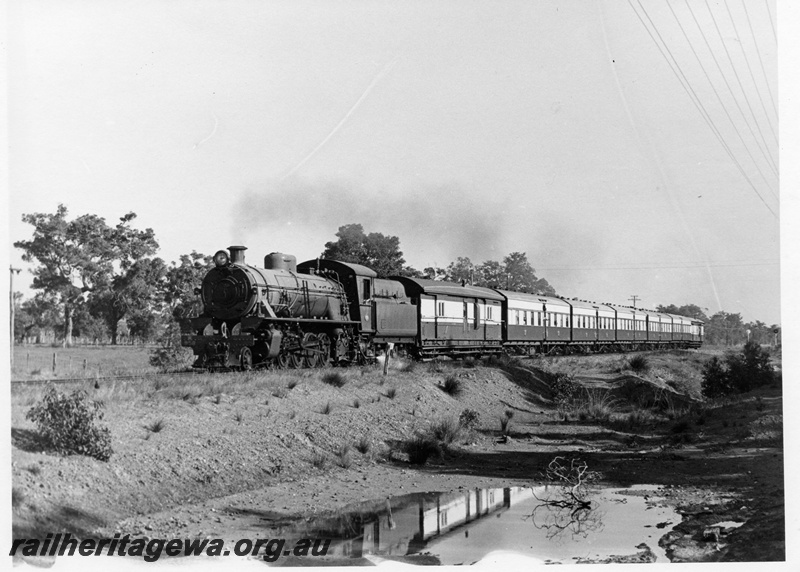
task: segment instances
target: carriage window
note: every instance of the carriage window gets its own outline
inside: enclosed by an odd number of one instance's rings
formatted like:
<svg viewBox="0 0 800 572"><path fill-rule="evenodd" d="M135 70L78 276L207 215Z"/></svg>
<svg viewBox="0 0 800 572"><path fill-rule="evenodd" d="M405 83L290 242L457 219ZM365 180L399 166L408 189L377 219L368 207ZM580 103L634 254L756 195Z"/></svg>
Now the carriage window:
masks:
<svg viewBox="0 0 800 572"><path fill-rule="evenodd" d="M370 299L371 297L370 279L363 279L363 300L366 301Z"/></svg>
<svg viewBox="0 0 800 572"><path fill-rule="evenodd" d="M445 306L444 302L439 302L438 305L438 311L437 315L440 316L444 316L444 306Z"/></svg>

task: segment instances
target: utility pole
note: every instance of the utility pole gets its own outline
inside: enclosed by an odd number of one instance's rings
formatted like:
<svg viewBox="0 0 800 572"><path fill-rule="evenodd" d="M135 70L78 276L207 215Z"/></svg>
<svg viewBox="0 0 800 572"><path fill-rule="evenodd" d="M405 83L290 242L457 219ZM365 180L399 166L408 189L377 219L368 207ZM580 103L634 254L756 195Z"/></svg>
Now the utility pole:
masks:
<svg viewBox="0 0 800 572"><path fill-rule="evenodd" d="M633 307L635 310L636 306L636 303L637 299L641 299L636 295L633 295L628 299L633 301Z"/></svg>
<svg viewBox="0 0 800 572"><path fill-rule="evenodd" d="M10 364L13 372L14 356L14 337L15 315L14 293L13 282L14 275L15 273L19 274L21 270L10 266L10 309Z"/></svg>

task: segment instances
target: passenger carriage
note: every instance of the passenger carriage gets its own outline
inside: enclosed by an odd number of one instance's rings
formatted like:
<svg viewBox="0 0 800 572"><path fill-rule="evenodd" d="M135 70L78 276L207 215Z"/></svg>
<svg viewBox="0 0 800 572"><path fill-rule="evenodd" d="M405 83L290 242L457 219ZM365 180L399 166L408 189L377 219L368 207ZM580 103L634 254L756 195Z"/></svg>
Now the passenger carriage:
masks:
<svg viewBox="0 0 800 572"><path fill-rule="evenodd" d="M391 277L403 285L406 294L417 308L417 346L420 357L434 357L438 355L474 355L502 353L503 325L502 308L503 296L494 290L449 282L405 277Z"/></svg>

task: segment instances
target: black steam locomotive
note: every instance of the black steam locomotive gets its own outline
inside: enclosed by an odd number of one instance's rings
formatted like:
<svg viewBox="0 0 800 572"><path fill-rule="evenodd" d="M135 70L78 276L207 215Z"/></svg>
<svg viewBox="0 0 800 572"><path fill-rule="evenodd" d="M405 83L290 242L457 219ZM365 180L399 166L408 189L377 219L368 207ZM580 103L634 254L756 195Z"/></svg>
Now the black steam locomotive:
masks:
<svg viewBox="0 0 800 572"><path fill-rule="evenodd" d="M509 353L523 355L697 347L702 344L703 323L687 317L627 307L514 292L408 277L377 278L376 272L362 265L318 258L297 264L295 257L274 252L266 256L262 268L245 264L243 246L232 246L213 255L215 267L208 271L199 290L204 309L200 316L182 321L182 345L193 348L196 368L247 369L272 365L283 368L320 367L330 364L367 363L390 345L415 358L475 356Z"/></svg>

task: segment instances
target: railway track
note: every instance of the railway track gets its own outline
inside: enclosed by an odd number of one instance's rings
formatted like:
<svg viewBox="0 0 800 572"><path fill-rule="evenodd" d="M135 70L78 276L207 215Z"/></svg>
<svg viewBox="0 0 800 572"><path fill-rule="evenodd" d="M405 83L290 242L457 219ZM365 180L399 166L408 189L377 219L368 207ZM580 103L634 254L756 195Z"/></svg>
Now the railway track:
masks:
<svg viewBox="0 0 800 572"><path fill-rule="evenodd" d="M49 383L60 384L95 383L111 381L132 380L141 380L149 378L168 376L185 376L202 374L207 372L200 371L188 370L189 371L165 372L151 372L140 374L136 374L112 376L87 377L75 378L56 378L25 380L11 380L11 385L41 385Z"/></svg>
<svg viewBox="0 0 800 572"><path fill-rule="evenodd" d="M188 376L201 375L209 373L235 373L237 370L221 371L195 370L184 370L173 372L151 372L140 374L135 374L112 376L69 378L57 378L26 380L11 380L11 385L41 385L49 383L62 384L96 383L114 381L128 381L169 376ZM579 354L555 355L511 356L520 359L535 361L545 358L557 360L571 358L586 359L603 355L628 355L632 353L653 353L661 351L676 351L674 350L642 350L637 352L624 352L616 354ZM291 369L283 370L264 369L259 371L292 371ZM433 358L422 361L431 362L441 358ZM681 351L693 351L691 350L677 350Z"/></svg>

